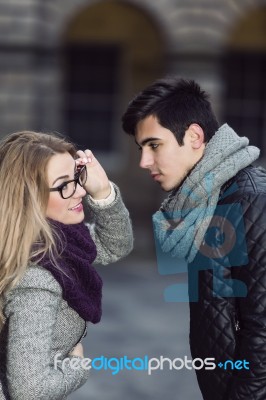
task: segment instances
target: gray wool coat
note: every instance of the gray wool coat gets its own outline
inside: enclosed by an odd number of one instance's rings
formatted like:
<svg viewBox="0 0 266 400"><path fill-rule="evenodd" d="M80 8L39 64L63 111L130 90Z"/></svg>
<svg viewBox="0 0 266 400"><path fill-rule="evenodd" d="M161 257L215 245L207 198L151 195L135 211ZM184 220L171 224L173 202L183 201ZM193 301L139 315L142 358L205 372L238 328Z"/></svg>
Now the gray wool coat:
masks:
<svg viewBox="0 0 266 400"><path fill-rule="evenodd" d="M53 400L66 399L68 395L84 384L88 378L89 372L81 363L82 358L67 355L82 338L86 329L86 323L77 312L68 306L67 302L63 300L61 287L49 271L37 265L30 265L18 285L4 296L4 314L6 318L5 323L0 333L0 400ZM87 204L90 211L90 231L97 248L97 256L95 263L106 264L116 261L130 252L133 246L132 229L128 212L122 201L118 188L114 185L116 193L115 201L107 206L102 207L92 202L87 197ZM57 364L55 368L55 357L57 353ZM75 358L75 369L71 364ZM59 363L64 360L64 364Z"/></svg>

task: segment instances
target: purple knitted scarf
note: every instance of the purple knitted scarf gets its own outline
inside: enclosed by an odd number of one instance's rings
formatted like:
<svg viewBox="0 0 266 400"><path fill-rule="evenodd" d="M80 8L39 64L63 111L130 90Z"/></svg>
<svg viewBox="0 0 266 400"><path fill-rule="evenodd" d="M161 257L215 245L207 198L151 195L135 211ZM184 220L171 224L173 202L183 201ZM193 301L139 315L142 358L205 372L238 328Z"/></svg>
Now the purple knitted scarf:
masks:
<svg viewBox="0 0 266 400"><path fill-rule="evenodd" d="M84 223L66 225L57 221L49 219L50 223L61 239L62 245L58 243L60 257L56 260L61 269L69 276L67 276L52 264L48 254L44 256L38 264L51 272L54 277L62 287L63 295L63 299L67 301L68 305L76 311L84 320L96 323L100 321L101 316L102 281L92 264L95 259L97 254L96 247L91 237L89 230Z"/></svg>

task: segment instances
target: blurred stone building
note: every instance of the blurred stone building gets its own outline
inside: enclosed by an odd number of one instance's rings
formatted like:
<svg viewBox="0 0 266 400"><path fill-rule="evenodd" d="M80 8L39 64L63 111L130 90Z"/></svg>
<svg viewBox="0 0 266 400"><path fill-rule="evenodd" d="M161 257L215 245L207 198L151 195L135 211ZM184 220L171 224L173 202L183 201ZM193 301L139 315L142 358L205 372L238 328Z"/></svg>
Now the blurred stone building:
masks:
<svg viewBox="0 0 266 400"><path fill-rule="evenodd" d="M151 231L150 216L160 203L163 194L146 173L137 169L138 155L134 141L121 132L120 118L130 98L141 89L156 78L168 73L195 79L209 92L221 123L228 122L239 134L248 136L252 143L260 147L265 156L266 139L266 0L132 0L128 1L58 0L0 0L0 136L19 130L29 129L45 131L58 131L68 136L82 148L91 148L99 158L107 170L111 179L119 183L134 220L137 234L136 242L143 251L151 244Z"/></svg>

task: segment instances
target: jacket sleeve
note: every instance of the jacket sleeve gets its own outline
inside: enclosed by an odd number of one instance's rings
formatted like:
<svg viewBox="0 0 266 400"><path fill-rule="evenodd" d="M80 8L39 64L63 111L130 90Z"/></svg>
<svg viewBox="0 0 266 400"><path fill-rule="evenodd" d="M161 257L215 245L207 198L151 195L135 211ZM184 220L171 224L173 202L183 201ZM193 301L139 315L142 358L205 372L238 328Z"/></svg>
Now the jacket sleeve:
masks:
<svg viewBox="0 0 266 400"><path fill-rule="evenodd" d="M129 213L122 200L120 192L117 186L113 184L115 191L115 200L110 204L105 206L101 206L92 202L88 196L86 197L86 201L89 212L88 220L90 232L97 248L97 256L95 262L97 264L101 264L105 265L116 261L129 254L133 247L133 237L131 221L129 215Z"/></svg>
<svg viewBox="0 0 266 400"><path fill-rule="evenodd" d="M89 371L81 366L81 358L77 357L75 369L69 364L72 357L64 359L63 368L56 368L53 361L51 361L52 341L57 315L61 300L61 288L48 271L41 271L37 268L29 268L19 285L13 289L6 295L4 311L8 322L7 376L9 394L12 400L57 400L61 399L82 385L87 380Z"/></svg>
<svg viewBox="0 0 266 400"><path fill-rule="evenodd" d="M243 209L243 217L245 226L248 261L246 265L232 269L233 278L242 282L246 285L247 293L245 297L235 297L236 309L237 328L235 333L236 337L236 359L247 361L246 367L239 370L235 370L232 380L229 393L226 400L265 400L266 396L266 211L265 207L266 201L266 195L261 193L245 195L241 200L241 204Z"/></svg>

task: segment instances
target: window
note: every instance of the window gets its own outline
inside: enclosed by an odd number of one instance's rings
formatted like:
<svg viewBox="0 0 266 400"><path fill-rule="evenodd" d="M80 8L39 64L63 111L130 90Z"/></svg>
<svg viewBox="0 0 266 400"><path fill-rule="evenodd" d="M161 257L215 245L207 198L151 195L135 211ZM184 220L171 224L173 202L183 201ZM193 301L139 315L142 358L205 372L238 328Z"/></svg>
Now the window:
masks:
<svg viewBox="0 0 266 400"><path fill-rule="evenodd" d="M115 135L114 131L116 118L118 118L117 113L118 86L117 77L119 65L119 47L110 45L91 45L87 43L81 44L74 43L69 44L65 47L64 56L66 72L65 77L65 133L81 148L91 148L95 151L106 152L110 152L114 150L115 144Z"/></svg>
<svg viewBox="0 0 266 400"><path fill-rule="evenodd" d="M225 106L224 113L225 121L241 136L247 136L250 140L250 144L258 146L263 151L264 144L263 139L266 134L266 76L265 72L266 68L266 53L246 52L233 52L227 54L224 65L225 67L225 75L226 89L224 102Z"/></svg>

